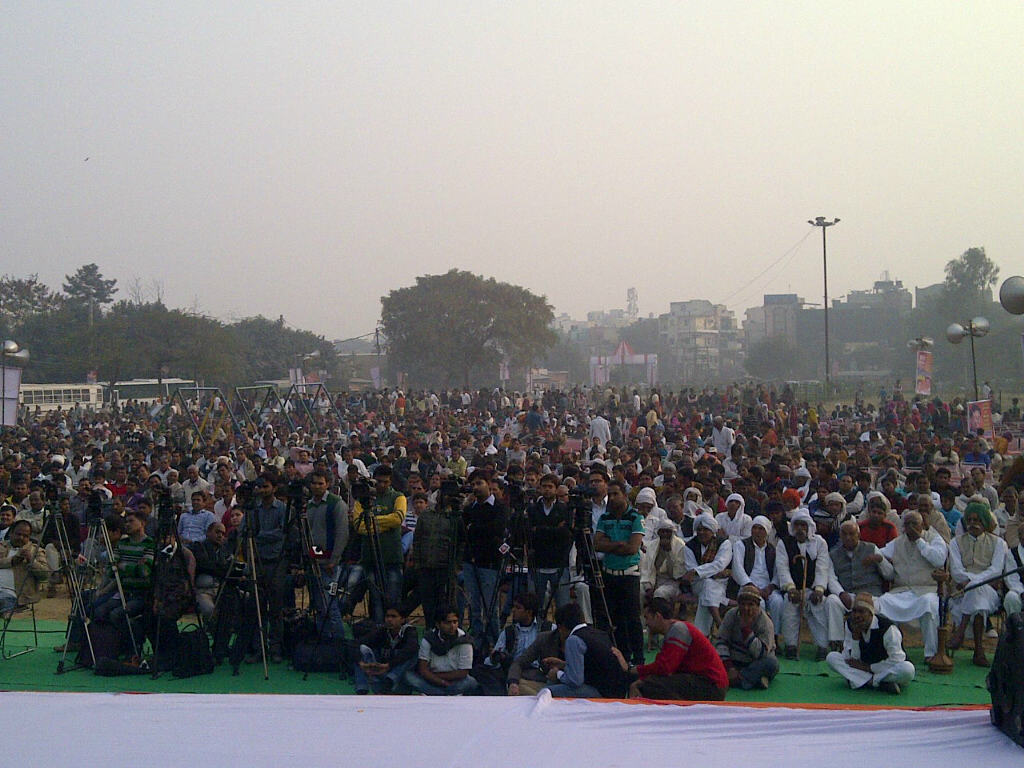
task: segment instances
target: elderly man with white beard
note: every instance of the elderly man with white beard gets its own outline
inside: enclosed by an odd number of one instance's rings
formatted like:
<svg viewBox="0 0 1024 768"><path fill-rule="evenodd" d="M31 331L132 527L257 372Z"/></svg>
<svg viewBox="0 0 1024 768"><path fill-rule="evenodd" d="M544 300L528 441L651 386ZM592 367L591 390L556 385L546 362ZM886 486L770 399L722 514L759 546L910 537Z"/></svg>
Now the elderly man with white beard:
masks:
<svg viewBox="0 0 1024 768"><path fill-rule="evenodd" d="M720 606L726 602L726 591L730 564L732 560L732 544L728 539L718 540L718 523L710 514L703 513L694 520L695 535L686 545L684 552L686 571L681 580L690 584L699 602L693 624L706 636L710 635L712 627L721 623Z"/></svg>
<svg viewBox="0 0 1024 768"><path fill-rule="evenodd" d="M801 612L805 615L817 649L816 661L824 660L828 652L827 614L825 596L831 574L831 563L827 544L823 538L812 531L813 522L808 511L800 507L789 522L789 536L776 544L776 577L787 598L783 607L782 626L786 659L795 659L798 654Z"/></svg>

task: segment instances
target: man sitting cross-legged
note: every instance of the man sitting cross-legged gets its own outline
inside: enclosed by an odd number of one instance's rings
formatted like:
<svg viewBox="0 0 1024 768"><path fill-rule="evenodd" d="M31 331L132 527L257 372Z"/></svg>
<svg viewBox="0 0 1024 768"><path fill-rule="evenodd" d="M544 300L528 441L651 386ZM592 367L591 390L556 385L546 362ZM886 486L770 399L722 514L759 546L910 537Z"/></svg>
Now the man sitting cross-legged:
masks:
<svg viewBox="0 0 1024 768"><path fill-rule="evenodd" d="M901 686L913 680L916 669L907 659L902 644L902 635L896 625L884 618L875 616L873 596L868 593L858 593L848 619L842 652L830 652L827 657L827 662L832 669L844 677L853 689L874 688L896 694L901 692Z"/></svg>

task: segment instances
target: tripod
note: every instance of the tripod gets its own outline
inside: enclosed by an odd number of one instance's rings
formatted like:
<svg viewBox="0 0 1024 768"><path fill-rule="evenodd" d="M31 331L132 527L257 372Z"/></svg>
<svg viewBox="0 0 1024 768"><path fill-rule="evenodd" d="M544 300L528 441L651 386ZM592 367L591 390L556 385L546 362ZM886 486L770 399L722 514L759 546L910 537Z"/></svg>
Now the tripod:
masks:
<svg viewBox="0 0 1024 768"><path fill-rule="evenodd" d="M237 551L231 558L226 575L219 588L214 605L214 614L217 615L222 599L229 589L235 590L234 596L237 600L236 607L238 611L235 638L230 650L230 660L234 676L239 676L241 661L256 630L259 634L260 651L265 681L269 679L269 669L267 661L267 641L263 619L258 570L258 562L254 541L259 525L257 507L254 499L250 497L246 499L245 514L239 533ZM219 621L227 621L227 616L220 616ZM218 637L222 630L218 627Z"/></svg>
<svg viewBox="0 0 1024 768"><path fill-rule="evenodd" d="M382 607L387 595L387 584L378 524L375 511L371 505L374 495L370 493L357 498L361 511L355 531L363 536L362 546L369 546L372 571L369 577L365 576L346 590L346 594L356 593L360 586L368 586L367 595L370 601L368 615L372 615L375 622L380 623L383 619ZM378 611L374 610L378 605L382 608Z"/></svg>
<svg viewBox="0 0 1024 768"><path fill-rule="evenodd" d="M583 526L579 527L577 531L577 556L578 562L582 559L582 572L585 582L596 591L600 600L600 606L608 623L608 631L613 647L617 647L615 639L615 628L613 624L606 597L602 569L594 545L593 535L590 525L590 511L587 509L580 512L588 517Z"/></svg>
<svg viewBox="0 0 1024 768"><path fill-rule="evenodd" d="M83 632L89 651L90 658L95 658L89 625L91 620L87 613L84 594L87 588L85 578L79 569L80 564L94 569L94 573L99 569L90 564L84 555L80 555L81 560L72 562L71 557L72 552L70 539L62 515L54 516L55 530L60 548L71 604L65 635L64 645L55 674L64 674L67 654L71 643L73 626L76 619L82 622ZM94 545L89 548L90 555L94 553L97 533L101 523L95 519L89 523L89 533L85 542ZM76 665L76 669L83 665Z"/></svg>
<svg viewBox="0 0 1024 768"><path fill-rule="evenodd" d="M119 563L119 558L114 551L113 545L105 521L100 520L100 530L118 594L124 614L130 640L132 645L133 655L133 661L138 662L140 669L148 669L148 663L141 659L138 643L136 639L131 617L128 611L128 602L121 578Z"/></svg>

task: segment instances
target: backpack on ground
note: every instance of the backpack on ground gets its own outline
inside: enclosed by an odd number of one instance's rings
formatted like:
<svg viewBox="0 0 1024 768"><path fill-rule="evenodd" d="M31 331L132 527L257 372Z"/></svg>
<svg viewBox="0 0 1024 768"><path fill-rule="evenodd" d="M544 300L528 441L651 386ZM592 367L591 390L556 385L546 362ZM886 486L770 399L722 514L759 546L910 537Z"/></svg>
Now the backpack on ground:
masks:
<svg viewBox="0 0 1024 768"><path fill-rule="evenodd" d="M210 640L206 630L197 624L193 624L177 633L175 664L172 671L173 676L177 678L185 678L213 673L215 666L215 661L210 645Z"/></svg>

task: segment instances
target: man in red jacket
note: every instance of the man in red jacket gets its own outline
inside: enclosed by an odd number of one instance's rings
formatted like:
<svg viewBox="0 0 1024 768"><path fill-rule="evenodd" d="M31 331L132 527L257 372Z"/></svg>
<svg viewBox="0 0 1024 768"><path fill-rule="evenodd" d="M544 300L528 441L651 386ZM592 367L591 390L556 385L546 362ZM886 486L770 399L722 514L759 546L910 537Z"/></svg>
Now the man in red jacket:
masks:
<svg viewBox="0 0 1024 768"><path fill-rule="evenodd" d="M728 676L722 661L707 637L691 623L674 619L671 604L663 598L652 598L645 607L645 621L650 632L664 635L663 645L653 663L629 667L629 672L639 678L630 685L629 697L699 701L723 701L729 686Z"/></svg>

